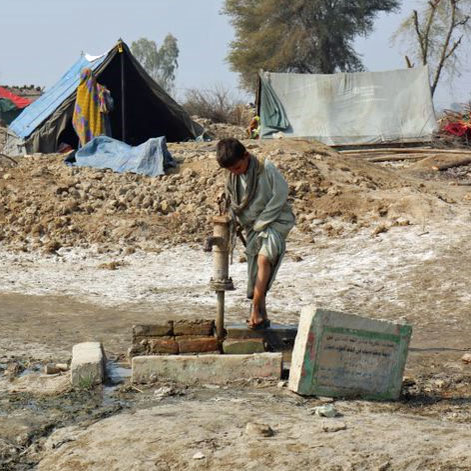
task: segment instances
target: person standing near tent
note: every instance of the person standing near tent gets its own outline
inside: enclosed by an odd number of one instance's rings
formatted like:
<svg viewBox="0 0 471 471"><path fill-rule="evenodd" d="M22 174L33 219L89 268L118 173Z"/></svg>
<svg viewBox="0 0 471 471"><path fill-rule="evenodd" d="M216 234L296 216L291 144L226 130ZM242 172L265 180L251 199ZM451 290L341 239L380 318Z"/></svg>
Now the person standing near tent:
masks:
<svg viewBox="0 0 471 471"><path fill-rule="evenodd" d="M101 135L106 135L111 136L111 131L108 114L112 109L112 99L109 90L105 87L99 84L90 68L84 68L81 72L72 121L73 126L79 138L80 146L83 146L95 137Z"/></svg>
<svg viewBox="0 0 471 471"><path fill-rule="evenodd" d="M266 308L266 295L274 280L285 252L285 239L295 223L295 217L287 201L289 190L287 183L279 171L271 162L257 158L249 153L241 142L233 138L228 138L218 141L216 158L220 167L229 170L226 186L226 197L229 201L231 214L242 227L246 236L246 250L248 269L247 298L252 299L250 317L247 321L248 326L253 329L267 328L270 324Z"/></svg>

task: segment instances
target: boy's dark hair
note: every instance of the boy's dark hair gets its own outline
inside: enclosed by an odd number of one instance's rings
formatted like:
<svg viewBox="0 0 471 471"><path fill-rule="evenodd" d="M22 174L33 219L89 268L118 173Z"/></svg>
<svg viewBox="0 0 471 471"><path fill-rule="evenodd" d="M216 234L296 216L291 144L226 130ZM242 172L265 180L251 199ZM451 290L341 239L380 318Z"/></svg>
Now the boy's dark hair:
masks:
<svg viewBox="0 0 471 471"><path fill-rule="evenodd" d="M216 159L219 165L224 168L228 168L233 166L243 159L244 156L247 151L243 144L238 140L234 138L226 138L220 140L217 145Z"/></svg>

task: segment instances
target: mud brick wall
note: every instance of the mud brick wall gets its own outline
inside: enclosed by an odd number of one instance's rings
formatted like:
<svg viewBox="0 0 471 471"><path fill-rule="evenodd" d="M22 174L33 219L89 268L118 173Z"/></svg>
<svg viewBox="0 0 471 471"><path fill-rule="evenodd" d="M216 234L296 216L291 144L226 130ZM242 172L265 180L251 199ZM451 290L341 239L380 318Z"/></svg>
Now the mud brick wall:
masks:
<svg viewBox="0 0 471 471"><path fill-rule="evenodd" d="M196 320L172 320L164 321L158 324L134 325L132 331L132 346L128 351L129 358L142 355L173 355L183 353L187 354L192 353L220 353L221 349L220 343L215 335L215 325L213 320L198 319Z"/></svg>

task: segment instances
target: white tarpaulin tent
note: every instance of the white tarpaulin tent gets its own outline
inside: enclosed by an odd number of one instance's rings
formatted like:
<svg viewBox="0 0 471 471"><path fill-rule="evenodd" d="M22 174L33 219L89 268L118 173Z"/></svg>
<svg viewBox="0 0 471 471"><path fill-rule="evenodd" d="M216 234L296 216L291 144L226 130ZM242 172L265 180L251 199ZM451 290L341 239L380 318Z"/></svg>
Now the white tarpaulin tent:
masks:
<svg viewBox="0 0 471 471"><path fill-rule="evenodd" d="M311 137L329 145L350 145L421 141L430 139L436 128L436 122L429 83L427 66L382 72L341 73L324 75L261 72L260 105L261 133L262 138L269 138L280 131L287 137Z"/></svg>

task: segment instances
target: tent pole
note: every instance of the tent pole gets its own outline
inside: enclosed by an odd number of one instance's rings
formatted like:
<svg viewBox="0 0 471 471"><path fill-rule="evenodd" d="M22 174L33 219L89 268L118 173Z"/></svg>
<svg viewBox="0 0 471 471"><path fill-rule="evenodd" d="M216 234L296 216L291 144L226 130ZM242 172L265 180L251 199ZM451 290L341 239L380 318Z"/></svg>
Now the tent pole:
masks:
<svg viewBox="0 0 471 471"><path fill-rule="evenodd" d="M124 62L124 55L122 51L121 52L121 108L122 130L122 141L126 143L126 132L125 111L125 85Z"/></svg>

